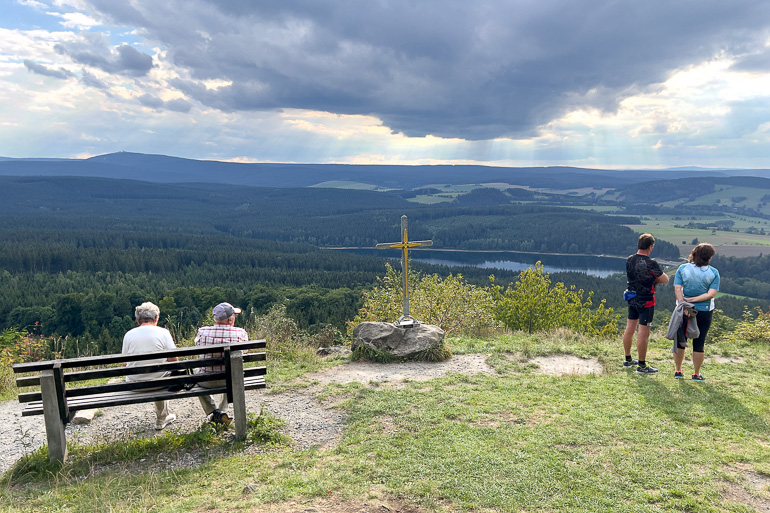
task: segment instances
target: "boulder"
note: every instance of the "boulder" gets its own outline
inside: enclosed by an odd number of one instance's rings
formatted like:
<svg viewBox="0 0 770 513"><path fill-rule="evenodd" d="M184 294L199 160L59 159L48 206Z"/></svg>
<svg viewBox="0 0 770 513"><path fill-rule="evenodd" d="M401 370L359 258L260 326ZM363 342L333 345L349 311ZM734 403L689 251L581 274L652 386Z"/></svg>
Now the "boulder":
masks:
<svg viewBox="0 0 770 513"><path fill-rule="evenodd" d="M352 351L361 345L380 351L385 352L399 358L407 358L427 350L442 347L445 333L440 327L433 325L420 323L408 328L399 327L392 323L378 322L363 322L356 326L353 331Z"/></svg>

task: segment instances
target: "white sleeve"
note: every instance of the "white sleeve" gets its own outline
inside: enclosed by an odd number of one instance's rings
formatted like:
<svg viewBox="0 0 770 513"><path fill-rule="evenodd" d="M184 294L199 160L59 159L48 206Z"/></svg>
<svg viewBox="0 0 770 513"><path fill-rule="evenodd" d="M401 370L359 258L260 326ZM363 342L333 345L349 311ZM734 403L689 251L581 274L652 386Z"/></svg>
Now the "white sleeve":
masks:
<svg viewBox="0 0 770 513"><path fill-rule="evenodd" d="M172 349L176 348L172 337L169 331L165 330L164 338L165 346L166 349Z"/></svg>

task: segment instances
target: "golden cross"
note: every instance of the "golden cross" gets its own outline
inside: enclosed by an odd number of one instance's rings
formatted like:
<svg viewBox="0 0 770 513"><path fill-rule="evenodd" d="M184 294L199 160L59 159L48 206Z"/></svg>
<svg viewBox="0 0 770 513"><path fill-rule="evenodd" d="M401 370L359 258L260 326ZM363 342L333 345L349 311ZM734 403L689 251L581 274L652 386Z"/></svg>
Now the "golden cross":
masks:
<svg viewBox="0 0 770 513"><path fill-rule="evenodd" d="M403 294L403 314L396 323L397 325L409 327L415 324L415 320L410 316L409 307L408 284L408 252L409 248L432 246L433 240L421 241L409 241L407 231L407 216L402 214L401 221L401 226L402 238L401 242L391 243L380 243L376 245L376 249L402 249Z"/></svg>

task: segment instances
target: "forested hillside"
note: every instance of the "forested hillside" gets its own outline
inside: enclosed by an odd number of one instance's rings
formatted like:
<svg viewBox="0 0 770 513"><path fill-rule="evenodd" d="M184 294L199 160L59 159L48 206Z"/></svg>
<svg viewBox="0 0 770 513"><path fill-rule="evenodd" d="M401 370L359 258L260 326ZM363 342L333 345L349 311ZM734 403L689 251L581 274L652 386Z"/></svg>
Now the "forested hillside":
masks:
<svg viewBox="0 0 770 513"><path fill-rule="evenodd" d="M132 326L133 306L148 299L161 305L163 324L182 334L200 323L214 304L227 300L259 315L282 303L301 328L316 332L328 324L342 330L361 305L362 292L371 287L384 272L383 259L326 251L322 247L347 246L373 247L377 243L400 239L400 215L408 214L410 239L433 239L435 248L513 250L547 253L628 255L635 252L637 235L624 225L638 223L640 218L536 204L496 204L474 201L432 205L407 202L408 191L378 192L315 188L282 189L206 184L165 184L99 178L57 177L0 177L0 329L17 328L72 342L65 351L117 352L124 332ZM755 297L770 297L770 279L761 267L769 264L762 258L747 268L743 260L719 260L723 275L723 290ZM623 276L601 279L575 273L554 276L554 280L594 292L594 304L605 298L609 305L622 310ZM496 274L496 284L504 287L516 278L516 273L471 267L453 268L415 264L414 268L444 275L461 272L468 282L489 287L489 274ZM719 307L738 318L749 299L720 298ZM677 260L678 248L661 240L655 246L656 258ZM673 305L673 293L665 288L659 296L662 309ZM495 192L477 196L494 200Z"/></svg>

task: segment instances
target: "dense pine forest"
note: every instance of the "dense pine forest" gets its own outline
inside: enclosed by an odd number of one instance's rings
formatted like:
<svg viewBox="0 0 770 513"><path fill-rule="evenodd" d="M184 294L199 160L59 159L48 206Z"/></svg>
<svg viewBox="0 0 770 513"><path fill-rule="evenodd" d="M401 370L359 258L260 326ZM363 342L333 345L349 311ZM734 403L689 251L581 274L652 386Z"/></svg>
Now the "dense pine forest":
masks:
<svg viewBox="0 0 770 513"><path fill-rule="evenodd" d="M495 204L494 193L480 193L449 204L425 205L408 201L409 191L377 192L314 188L280 189L208 184L165 184L98 178L50 177L0 177L0 330L15 328L44 336L78 341L64 346L66 357L85 350L98 353L119 351L123 334L134 325L133 308L142 301L154 301L161 306L162 323L180 334L201 323L214 304L226 300L258 315L281 303L301 328L314 332L331 325L341 331L362 305L362 293L373 286L386 269L382 258L329 251L326 247L347 246L369 247L399 238L401 214L409 217L411 239L432 239L436 248L534 251L543 253L628 255L636 251L636 235L625 224L639 224L639 217L600 214L592 211L537 204ZM769 256L757 259L714 259L723 274L723 292L770 300ZM602 279L578 273L559 273L551 278L594 293L595 302L606 298L608 306L623 310L624 275ZM452 268L415 263L416 270L444 275L461 273L469 283L489 287L490 270L472 267ZM745 298L720 297L719 306L729 317L740 317L746 306L764 305ZM675 261L679 256L678 248L664 241L657 242L654 257ZM494 271L496 284L504 287L516 279L516 272ZM661 309L673 307L673 291L659 294Z"/></svg>

